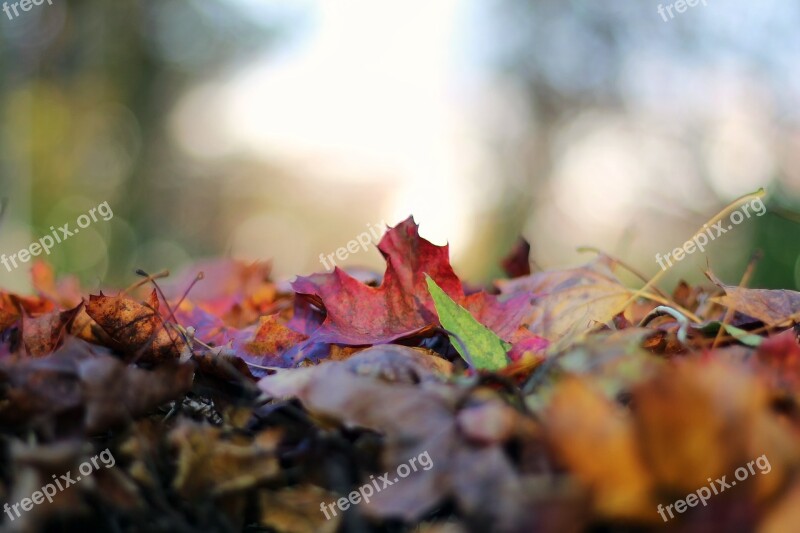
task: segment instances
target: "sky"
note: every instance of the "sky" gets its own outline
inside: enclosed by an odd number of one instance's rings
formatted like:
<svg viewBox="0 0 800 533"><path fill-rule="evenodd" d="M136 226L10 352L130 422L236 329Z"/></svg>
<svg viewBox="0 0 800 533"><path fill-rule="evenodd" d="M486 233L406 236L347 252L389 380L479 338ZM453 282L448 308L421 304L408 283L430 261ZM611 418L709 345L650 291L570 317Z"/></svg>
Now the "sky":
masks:
<svg viewBox="0 0 800 533"><path fill-rule="evenodd" d="M464 1L438 0L421 10L418 4L400 1L342 0L335 2L276 2L267 7L243 0L235 0L266 20L283 17L293 25L288 41L249 64L193 90L177 108L173 122L177 138L188 152L198 157L221 157L243 150L268 162L284 161L305 176L334 183L348 182L392 190L379 210L386 221L396 222L413 213L431 238L441 243L451 241L454 255L463 250L481 199L469 182L477 181L482 148L476 122L470 119L470 63L458 54L463 53ZM196 128L198 120L217 127Z"/></svg>

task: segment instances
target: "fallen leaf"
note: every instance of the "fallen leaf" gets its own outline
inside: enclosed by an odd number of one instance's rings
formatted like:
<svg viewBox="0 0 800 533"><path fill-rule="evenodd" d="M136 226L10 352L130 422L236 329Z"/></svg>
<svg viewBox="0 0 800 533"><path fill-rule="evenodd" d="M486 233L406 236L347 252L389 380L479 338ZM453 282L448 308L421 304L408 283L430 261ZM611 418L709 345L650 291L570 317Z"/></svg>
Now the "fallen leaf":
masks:
<svg viewBox="0 0 800 533"><path fill-rule="evenodd" d="M204 496L219 497L232 492L243 491L277 475L279 470L275 451L280 439L280 432L261 432L253 439L238 441L225 439L218 428L198 425L186 422L174 429L169 436L168 441L177 451L177 469L173 483L176 490L187 498L196 498Z"/></svg>
<svg viewBox="0 0 800 533"><path fill-rule="evenodd" d="M166 360L177 360L185 346L185 342L177 332L169 330L159 312L159 303L157 294L154 288L146 305L144 305L122 296L91 295L85 311L119 346L129 358L142 362L148 362Z"/></svg>
<svg viewBox="0 0 800 533"><path fill-rule="evenodd" d="M613 274L611 261L601 257L590 264L571 269L540 272L524 277L511 280L501 280L496 283L503 294L531 293L534 299L533 310L526 319L532 332L546 339L556 341L574 331L575 326L580 325L580 335L597 324L604 324L612 320L626 302L630 299L631 293Z"/></svg>
<svg viewBox="0 0 800 533"><path fill-rule="evenodd" d="M310 333L311 341L351 345L364 345L385 343L416 334L438 325L435 307L428 291L425 275L429 275L447 295L470 310L476 318L503 338L516 332L528 311L527 297L523 296L504 301L482 292L465 297L462 285L449 263L447 245L439 247L420 237L417 225L411 217L387 231L377 247L388 263L380 287L365 285L338 268L332 273L298 278L292 285L296 292L306 297L325 311L324 320L318 328ZM309 310L303 313L309 317Z"/></svg>
<svg viewBox="0 0 800 533"><path fill-rule="evenodd" d="M90 434L123 424L186 392L191 386L194 371L192 365L165 364L151 371L144 370L129 366L109 355L95 352L86 342L71 338L58 351L46 357L7 362L0 366L0 378L6 383L0 408L0 422L13 426L28 425L70 435L83 432Z"/></svg>
<svg viewBox="0 0 800 533"><path fill-rule="evenodd" d="M460 435L455 416L457 391L441 384L431 383L430 388L399 382L390 384L354 373L354 363L350 360L345 362L326 362L314 367L285 371L262 379L258 385L271 397L297 397L312 413L339 421L346 426L368 428L384 434L387 440L384 466L389 473L412 457L428 452L432 465L430 469L419 470L385 491L377 492L370 502L358 508L371 516L415 520L452 494L462 509L466 512L494 524L498 531L509 531L522 515L522 500L518 497L519 481L498 443L477 449ZM383 356L377 347L373 352L366 351L358 353L362 364ZM514 420L513 426L524 425ZM495 439L503 434L494 432Z"/></svg>
<svg viewBox="0 0 800 533"><path fill-rule="evenodd" d="M547 408L544 420L545 436L552 445L556 454L564 464L591 492L597 512L607 518L648 521L654 520L653 481L638 448L632 419L584 382L575 377L565 380L558 385Z"/></svg>
<svg viewBox="0 0 800 533"><path fill-rule="evenodd" d="M714 297L712 301L754 318L770 326L777 327L783 325L788 325L791 320L800 310L800 292L785 290L754 289L737 287L724 284L709 271L705 274L717 285L725 291L725 295Z"/></svg>
<svg viewBox="0 0 800 533"><path fill-rule="evenodd" d="M336 499L336 495L313 485L296 486L277 491L262 491L260 495L261 513L261 525L268 527L279 533L333 533L338 530L341 523L342 515L338 514L327 519L320 510L320 502L327 502Z"/></svg>
<svg viewBox="0 0 800 533"><path fill-rule="evenodd" d="M530 253L530 245L524 238L520 237L516 242L507 256L501 262L501 266L510 279L529 275L531 273L529 257Z"/></svg>
<svg viewBox="0 0 800 533"><path fill-rule="evenodd" d="M485 326L477 321L468 311L454 302L436 283L432 278L427 277L428 289L433 300L442 326L449 332L451 342L463 359L476 369L495 370L505 367L509 362L506 353L511 347Z"/></svg>
<svg viewBox="0 0 800 533"><path fill-rule="evenodd" d="M83 303L79 303L75 308L63 312L53 311L34 318L24 315L22 321L22 329L23 343L28 354L33 357L41 357L52 353L62 344L67 332L78 314L83 309Z"/></svg>

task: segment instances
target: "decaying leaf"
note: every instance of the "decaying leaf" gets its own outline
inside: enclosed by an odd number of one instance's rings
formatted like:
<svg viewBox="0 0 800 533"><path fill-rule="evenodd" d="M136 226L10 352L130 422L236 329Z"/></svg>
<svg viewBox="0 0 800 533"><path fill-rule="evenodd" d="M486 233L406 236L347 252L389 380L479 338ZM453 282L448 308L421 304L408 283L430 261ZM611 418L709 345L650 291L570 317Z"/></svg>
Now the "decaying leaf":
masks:
<svg viewBox="0 0 800 533"><path fill-rule="evenodd" d="M364 505L364 512L379 517L396 516L413 521L451 494L466 513L494 521L499 530L509 530L522 516L523 500L518 497L519 479L499 447L515 433L510 431L490 432L481 447L474 448L479 430L468 423L474 415L467 414L462 422L468 434L462 435L456 417L455 390L433 382L428 387L399 382L389 384L369 376L358 375L345 363L328 362L312 368L301 369L263 378L258 385L269 395L275 397L296 397L313 413L340 421L344 425L373 429L386 436L387 453L383 462L388 472L394 471L401 464L422 453L427 453L431 461L431 468L417 471L385 492L378 492L370 502ZM510 407L495 406L503 416L510 416L509 425L519 429L527 424ZM383 357L379 348L357 354L363 363ZM408 353L411 358L420 358L424 355Z"/></svg>
<svg viewBox="0 0 800 533"><path fill-rule="evenodd" d="M509 280L501 280L496 283L503 294L529 293L534 297L534 307L527 321L531 330L536 334L550 340L557 340L571 332L576 325L580 326L581 333L598 324L604 324L612 320L626 302L630 299L631 293L614 275L610 261L602 257L582 267L566 270L538 272L525 277Z"/></svg>
<svg viewBox="0 0 800 533"><path fill-rule="evenodd" d="M223 439L218 428L185 423L172 431L169 437L169 443L177 449L177 472L173 483L176 490L188 498L206 495L219 497L232 492L240 492L275 476L279 471L276 450L280 437L280 432L261 432L253 439Z"/></svg>
<svg viewBox="0 0 800 533"><path fill-rule="evenodd" d="M83 304L79 303L77 307L63 312L53 311L34 318L24 315L22 321L22 328L23 342L29 355L39 357L52 353L59 347L64 340L67 332L78 314L82 310Z"/></svg>
<svg viewBox="0 0 800 533"><path fill-rule="evenodd" d="M192 365L171 363L150 371L128 366L109 355L96 352L83 342L72 338L60 349L48 357L7 362L0 367L0 378L5 384L0 410L0 422L4 424L24 424L45 430L62 432L71 435L82 432L89 434L126 423L187 391L191 386L194 370Z"/></svg>
<svg viewBox="0 0 800 533"><path fill-rule="evenodd" d="M265 530L289 533L349 531L483 531L516 533L570 531L793 531L800 459L800 346L793 322L800 307L800 293L729 286L681 283L671 294L652 282L640 299L622 281L624 262L602 255L583 267L530 273L529 245L521 240L503 265L510 278L483 288L463 283L450 264L448 248L425 241L412 217L389 229L377 247L387 264L384 273L350 269L272 281L269 264L223 259L193 264L175 279L152 275L115 296L90 295L72 275L59 279L45 262L32 264L34 296L0 292L0 453L6 459L0 486L10 504L26 500L46 482L107 447L116 458L49 502L5 525L19 530L214 531ZM678 502L718 478L734 479L738 484L682 512ZM375 488L367 499L352 500L365 485ZM665 525L661 510L678 511Z"/></svg>
<svg viewBox="0 0 800 533"><path fill-rule="evenodd" d="M336 499L336 495L313 485L308 485L297 487L291 487L276 492L262 491L260 495L261 501L261 524L280 533L334 533L341 524L341 514L327 518L320 512L320 502L327 502Z"/></svg>
<svg viewBox="0 0 800 533"><path fill-rule="evenodd" d="M185 345L184 341L178 333L170 330L159 313L159 302L157 294L154 288L147 303L142 304L122 296L92 295L86 306L87 313L121 348L130 358L143 362L178 359Z"/></svg>
<svg viewBox="0 0 800 533"><path fill-rule="evenodd" d="M709 271L705 274L717 285L725 291L725 296L714 297L713 301L758 320L770 326L788 325L793 320L800 318L800 292L785 290L754 289L737 287L724 284Z"/></svg>
<svg viewBox="0 0 800 533"><path fill-rule="evenodd" d="M545 433L560 460L581 480L592 493L595 507L601 515L619 519L648 521L654 518L653 480L637 446L633 423L629 416L585 383L577 379L569 379L559 385L546 412Z"/></svg>

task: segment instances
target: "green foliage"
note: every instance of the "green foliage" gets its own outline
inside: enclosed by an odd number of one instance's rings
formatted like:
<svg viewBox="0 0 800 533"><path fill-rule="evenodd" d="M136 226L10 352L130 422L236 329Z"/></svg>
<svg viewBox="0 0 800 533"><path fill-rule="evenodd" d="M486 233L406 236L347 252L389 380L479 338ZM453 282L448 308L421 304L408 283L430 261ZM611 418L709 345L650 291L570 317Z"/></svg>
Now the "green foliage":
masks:
<svg viewBox="0 0 800 533"><path fill-rule="evenodd" d="M450 335L451 341L460 355L471 365L476 369L497 370L505 367L509 363L506 354L510 346L487 327L479 322L464 308L451 299L436 283L431 277L426 275L428 289L434 302L440 322Z"/></svg>

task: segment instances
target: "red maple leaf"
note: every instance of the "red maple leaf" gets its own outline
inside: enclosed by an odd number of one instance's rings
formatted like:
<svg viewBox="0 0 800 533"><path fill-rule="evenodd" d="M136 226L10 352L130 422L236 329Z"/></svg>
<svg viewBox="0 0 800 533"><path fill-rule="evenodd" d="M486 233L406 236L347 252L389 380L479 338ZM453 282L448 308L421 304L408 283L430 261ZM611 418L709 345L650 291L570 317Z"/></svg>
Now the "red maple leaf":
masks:
<svg viewBox="0 0 800 533"><path fill-rule="evenodd" d="M420 236L414 218L410 217L385 233L377 248L388 263L381 286L375 287L364 284L337 267L332 274L317 274L307 277L299 277L292 284L294 290L325 312L325 320L311 335L310 341L352 345L362 345L386 343L418 333L425 329L439 325L434 305L427 288L425 274L429 274L451 298L471 311L478 320L504 338L512 338L529 309L529 296L518 294L504 300L481 291L465 297L462 284L449 263L449 247L435 245Z"/></svg>

